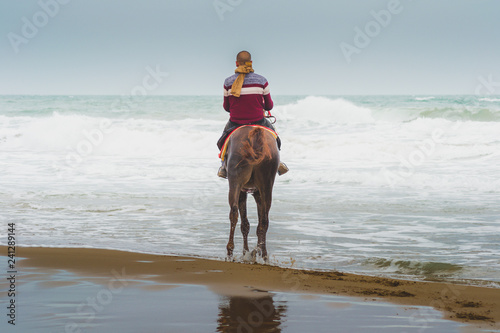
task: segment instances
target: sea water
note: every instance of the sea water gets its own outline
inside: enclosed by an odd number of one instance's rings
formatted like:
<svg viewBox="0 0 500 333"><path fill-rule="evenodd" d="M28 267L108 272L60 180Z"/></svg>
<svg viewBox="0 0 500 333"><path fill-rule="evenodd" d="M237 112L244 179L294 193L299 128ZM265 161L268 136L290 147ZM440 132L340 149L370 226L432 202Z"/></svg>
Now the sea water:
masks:
<svg viewBox="0 0 500 333"><path fill-rule="evenodd" d="M290 167L290 173L276 178L267 241L271 264L289 267L349 272L420 279L464 280L496 287L500 286L500 96L274 96L276 125L282 141L281 159ZM7 244L7 223L15 223L18 246L94 247L160 254L177 254L224 260L229 228L228 183L215 175L220 164L216 142L228 118L219 96L0 96L0 218L4 227L0 232L0 244ZM249 196L250 245L255 247L257 218L255 204ZM235 253L242 253L242 240L238 229Z"/></svg>

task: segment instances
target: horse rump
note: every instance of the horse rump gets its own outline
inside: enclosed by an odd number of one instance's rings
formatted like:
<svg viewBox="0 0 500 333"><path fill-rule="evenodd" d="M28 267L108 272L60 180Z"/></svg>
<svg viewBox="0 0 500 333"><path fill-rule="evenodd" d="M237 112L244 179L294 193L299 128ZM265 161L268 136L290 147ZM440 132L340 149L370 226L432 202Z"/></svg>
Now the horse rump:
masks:
<svg viewBox="0 0 500 333"><path fill-rule="evenodd" d="M272 152L268 144L266 144L264 140L265 130L259 127L254 127L249 133L247 138L242 144L240 152L242 157L242 160L246 160L250 165L254 165L259 164L265 160L272 159Z"/></svg>

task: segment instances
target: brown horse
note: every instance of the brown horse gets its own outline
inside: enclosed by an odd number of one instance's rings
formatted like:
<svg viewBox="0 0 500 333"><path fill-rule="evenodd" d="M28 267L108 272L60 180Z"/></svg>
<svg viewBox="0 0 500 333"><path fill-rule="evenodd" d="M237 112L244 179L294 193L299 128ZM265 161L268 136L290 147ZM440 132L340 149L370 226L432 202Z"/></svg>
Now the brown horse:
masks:
<svg viewBox="0 0 500 333"><path fill-rule="evenodd" d="M228 198L230 209L230 233L227 248L228 259L232 257L234 246L234 234L238 219L238 210L241 217L241 229L243 236L243 255L249 251L247 238L250 226L247 216L246 203L248 193L252 193L257 205L259 223L257 229L257 235L258 239L257 250L264 260L267 261L266 236L269 223L269 212L271 207L273 186L280 161L279 152L275 137L268 131L260 127L253 127L248 126L237 129L230 137L226 151L227 176L229 183L229 193Z"/></svg>

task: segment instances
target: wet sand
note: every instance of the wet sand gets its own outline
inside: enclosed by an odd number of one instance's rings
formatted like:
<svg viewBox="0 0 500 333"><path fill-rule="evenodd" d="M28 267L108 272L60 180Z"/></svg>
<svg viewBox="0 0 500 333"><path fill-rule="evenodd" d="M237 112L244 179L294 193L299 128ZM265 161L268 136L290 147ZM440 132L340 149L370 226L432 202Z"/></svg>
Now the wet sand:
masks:
<svg viewBox="0 0 500 333"><path fill-rule="evenodd" d="M16 287L16 320L18 325L40 332L104 332L112 327L121 331L166 332L301 332L305 331L324 332L404 332L470 332L500 330L500 289L478 287L430 282L416 282L355 275L337 272L320 272L289 269L265 265L227 262L185 257L152 255L109 250L54 248L17 248L17 262ZM5 279L0 285L3 290L9 289ZM10 328L3 320L0 326ZM5 246L0 248L3 253L7 253Z"/></svg>

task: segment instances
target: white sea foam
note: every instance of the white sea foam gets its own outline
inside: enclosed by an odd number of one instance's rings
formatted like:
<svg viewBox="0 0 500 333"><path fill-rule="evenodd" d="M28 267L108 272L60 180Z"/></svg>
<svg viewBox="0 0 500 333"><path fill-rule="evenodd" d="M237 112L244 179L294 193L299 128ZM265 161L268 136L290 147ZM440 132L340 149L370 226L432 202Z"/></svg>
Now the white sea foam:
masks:
<svg viewBox="0 0 500 333"><path fill-rule="evenodd" d="M85 146L92 145L92 154L131 156L151 155L156 153L174 156L186 156L190 154L190 150L197 149L197 154L205 154L210 144L212 152L217 149L213 143L218 134L211 127L207 131L207 122L203 121L202 127L199 121L187 119L183 121L176 121L145 119L112 119L101 117L93 117L82 115L63 115L55 113L49 117L34 118L26 117L11 118L5 117L0 120L1 129L0 136L3 140L3 149L45 151L70 151L78 149L79 144ZM212 138L212 142L203 138Z"/></svg>
<svg viewBox="0 0 500 333"><path fill-rule="evenodd" d="M373 122L373 120L370 109L358 106L349 101L341 98L333 99L322 97L310 96L295 103L276 107L275 114L280 120L298 122L311 122L323 124L325 123L330 124L334 123L345 124L368 123Z"/></svg>
<svg viewBox="0 0 500 333"><path fill-rule="evenodd" d="M415 97L415 100L418 101L429 101L435 99L435 97L434 96L431 96L427 97Z"/></svg>
<svg viewBox="0 0 500 333"><path fill-rule="evenodd" d="M311 97L282 99L287 102L276 104L277 129L283 142L281 156L292 170L276 180L268 239L269 252L279 262L295 260L296 267L331 269L390 274L400 270L405 274L419 274L418 270L402 270L395 262L402 260L418 268L430 263L457 265L464 268L451 271L453 277L498 280L498 254L500 171L500 149L498 111L488 100L479 105L464 105L463 98L437 97L423 102L410 97ZM79 97L72 99L33 98L17 100L19 112L10 102L8 111L0 115L0 199L1 221L17 221L24 245L98 247L153 253L169 253L224 258L228 227L227 181L215 177L218 165L216 142L227 119L219 98L153 97L141 101L140 110L104 112L114 98ZM256 209L254 201L249 200L248 211L252 227L250 237L251 247L255 246ZM369 261L375 257L386 259L391 269L381 268ZM241 236L237 235L237 253L241 248ZM44 111L35 112L39 103Z"/></svg>

